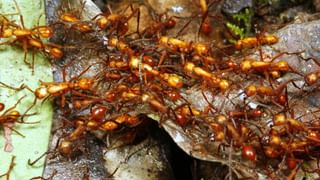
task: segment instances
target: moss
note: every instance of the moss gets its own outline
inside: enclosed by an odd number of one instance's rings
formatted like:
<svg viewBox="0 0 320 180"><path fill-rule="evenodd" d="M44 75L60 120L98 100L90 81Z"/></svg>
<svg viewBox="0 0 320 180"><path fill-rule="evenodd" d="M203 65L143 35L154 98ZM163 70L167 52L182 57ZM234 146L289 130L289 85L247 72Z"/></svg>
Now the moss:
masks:
<svg viewBox="0 0 320 180"><path fill-rule="evenodd" d="M240 39L242 39L248 36L248 35L251 31L252 25L251 25L253 14L254 14L252 9L250 8L245 8L244 10L232 16L234 23L228 22L226 24L230 31ZM229 40L230 42L234 42L236 40Z"/></svg>

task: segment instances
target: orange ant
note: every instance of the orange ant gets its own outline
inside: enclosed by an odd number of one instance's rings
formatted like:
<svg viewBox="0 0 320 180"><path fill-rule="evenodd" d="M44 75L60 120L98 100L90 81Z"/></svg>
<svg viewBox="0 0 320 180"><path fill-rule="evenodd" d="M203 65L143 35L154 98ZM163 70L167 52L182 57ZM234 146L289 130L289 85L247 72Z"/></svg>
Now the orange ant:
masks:
<svg viewBox="0 0 320 180"><path fill-rule="evenodd" d="M36 89L35 92L34 92L37 99L45 99L51 96L60 96L67 93L68 92L78 89L83 90L91 90L94 82L92 79L84 78L79 79L79 80L71 82L41 82L41 86ZM62 102L62 106L64 106L65 102L63 100Z"/></svg>
<svg viewBox="0 0 320 180"><path fill-rule="evenodd" d="M80 21L80 19L73 14L71 13L64 13L59 16L59 20L63 22L70 23L71 23L71 27L69 28L77 30L83 33L87 33L93 31L93 29L89 23L87 23ZM59 22L54 23L57 24L61 22Z"/></svg>
<svg viewBox="0 0 320 180"><path fill-rule="evenodd" d="M6 17L2 16L2 22L1 26L0 37L5 38L13 38L15 39L0 43L1 44L13 44L16 42L20 42L25 54L24 60L26 64L30 65L30 63L26 62L26 56L28 49L32 47L42 49L47 49L47 51L51 54L49 46L48 47L43 45L43 43L40 39L40 37L43 38L48 38L52 37L54 32L53 31L51 27L47 26L42 26L38 25L30 29L26 28L25 29L23 17L20 12L20 10L16 2L15 2L20 18L21 25L18 25L8 20ZM38 24L41 17L41 15L38 20ZM53 51L52 54L54 55Z"/></svg>
<svg viewBox="0 0 320 180"><path fill-rule="evenodd" d="M242 150L242 156L247 159L251 161L255 161L256 159L256 150L254 144L254 140L257 136L251 129L247 127L245 123L240 123L237 127L234 121L230 121L233 119L229 119L225 116L220 114L215 117L213 121L212 120L208 122L210 126L214 133L214 137L215 141L223 142L224 141L233 141L237 147L241 146Z"/></svg>
<svg viewBox="0 0 320 180"><path fill-rule="evenodd" d="M220 0L214 0L209 3L209 6L206 1L207 0L199 0L198 4L200 7L202 19L201 20L200 27L198 33L198 37L201 31L204 35L209 35L212 31L213 28L212 27L211 23L209 19L209 17L212 17L209 14L209 8L213 5L218 2L220 2Z"/></svg>
<svg viewBox="0 0 320 180"><path fill-rule="evenodd" d="M215 87L218 87L223 91L227 90L229 88L230 84L227 80L223 79L222 79L211 73L207 71L202 68L195 65L194 63L190 62L186 62L184 66L184 69L185 73L192 77L194 75L198 76L204 79L209 81L209 84L211 84Z"/></svg>
<svg viewBox="0 0 320 180"><path fill-rule="evenodd" d="M110 8L109 9L110 13L103 13L99 14L92 18L92 20L95 20L97 26L102 30L103 30L107 29L111 27L111 30L108 32L110 33L115 30L116 30L116 34L122 36L126 34L128 32L129 28L128 22L137 12L138 14L138 20L139 21L140 11L139 8L135 9L133 9L132 4L123 10L124 13L130 6L130 8L132 12L129 16L122 15L121 13L117 14L112 14L112 12ZM137 30L138 33L139 26L139 22L138 22Z"/></svg>
<svg viewBox="0 0 320 180"><path fill-rule="evenodd" d="M74 93L78 90L88 91L92 91L93 89L94 83L94 79L90 78L80 78L83 74L89 70L94 64L89 66L77 76L76 77L72 77L69 81L66 81L65 75L65 71L66 67L71 64L67 64L63 69L63 73L62 71L63 77L63 82L44 82L40 81L41 85L33 92L35 96L34 104L35 104L37 99L39 100L43 99L45 100L50 97L61 97L61 107L65 107L65 99L64 95L70 92Z"/></svg>
<svg viewBox="0 0 320 180"><path fill-rule="evenodd" d="M189 122L190 117L192 116L196 117L201 115L203 113L195 108L190 107L189 105L183 104L177 107L172 111L175 117L176 122L182 127L185 127Z"/></svg>
<svg viewBox="0 0 320 180"><path fill-rule="evenodd" d="M163 112L161 113L165 113L168 112L168 108L153 95L149 93L145 93L141 95L142 102L144 102L149 103L151 107L152 107L158 111Z"/></svg>
<svg viewBox="0 0 320 180"><path fill-rule="evenodd" d="M309 147L313 145L319 146L320 142L320 138L319 134L315 131L308 129L303 122L301 122L297 119L293 118L289 118L283 113L278 113L273 118L273 126L269 133L269 146L265 150L265 154L269 157L275 158L286 152L305 152L309 154L308 152ZM285 137L285 135L289 135L289 140L283 140ZM299 135L303 135L303 137L298 138L300 139L295 138L295 137ZM295 136L293 137L290 133L294 132Z"/></svg>
<svg viewBox="0 0 320 180"><path fill-rule="evenodd" d="M96 130L98 129L106 132L110 132L115 130L119 128L120 125L126 125L130 127L135 126L140 122L139 118L136 116L132 116L128 114L124 114L111 117L106 120L105 121L104 114L106 113L106 109L103 107L99 107L94 111L100 111L93 114L92 113L89 121L76 120L76 124L77 126L75 130L61 141L58 144L58 150L62 155L70 157L71 153L75 150L74 142L80 138L88 131L92 130ZM29 164L35 164L33 163L29 162L31 163Z"/></svg>
<svg viewBox="0 0 320 180"><path fill-rule="evenodd" d="M0 124L2 124L5 129L7 128L15 132L19 135L23 137L25 137L25 136L13 128L12 127L10 124L17 123L30 124L39 123L37 122L24 122L22 117L34 115L35 114L26 114L28 110L22 115L21 115L19 111L15 110L16 106L22 101L22 99L26 97L27 96L22 96L24 97L19 98L17 102L11 107L9 108L4 112L0 115ZM5 151L11 151L12 149L11 141L10 139L6 140L8 141L5 146ZM0 103L0 111L4 110L5 106L3 103ZM21 118L21 121L17 120ZM31 109L30 107L29 109Z"/></svg>
<svg viewBox="0 0 320 180"><path fill-rule="evenodd" d="M0 174L0 178L5 176L6 178L6 180L10 180L10 174L13 169L15 165L15 163L14 162L16 157L14 156L12 156L9 168L8 168L7 172L1 175Z"/></svg>
<svg viewBox="0 0 320 180"><path fill-rule="evenodd" d="M243 61L242 61L240 65L240 67L241 71L245 72L258 71L263 72L267 71L272 72L274 71L287 72L291 69L287 61L271 62L256 61L256 60L247 59Z"/></svg>
<svg viewBox="0 0 320 180"><path fill-rule="evenodd" d="M200 25L199 29L197 33L197 38L199 37L200 33L202 33L207 36L210 35L213 29L211 22L209 18L211 17L215 18L220 21L222 21L222 17L219 15L210 15L209 12L209 8L213 5L220 2L222 0L212 0L211 2L207 3L207 0L203 0L195 1L193 0L197 6L199 6L201 13L200 15L194 15L188 18L192 18L192 19L198 16L201 18ZM190 24L192 20L189 20L177 34L176 37L178 37L186 27ZM174 16L177 18L183 18L185 17L180 17Z"/></svg>
<svg viewBox="0 0 320 180"><path fill-rule="evenodd" d="M250 97L256 95L263 96L261 97L268 96L275 97L275 100L271 100L276 104L279 104L283 106L287 104L288 99L287 94L287 90L283 95L283 91L287 89L287 85L290 83L294 83L295 80L299 80L297 79L292 79L281 83L278 87L275 88L267 86L261 85L262 86L250 85L247 87L246 87L244 92L247 97Z"/></svg>
<svg viewBox="0 0 320 180"><path fill-rule="evenodd" d="M9 20L4 17L3 16L5 24L1 25L0 37L6 38L10 38L13 37L14 39L4 42L0 43L0 45L5 44L13 44L17 42L19 42L21 45L24 51L24 62L32 68L32 74L34 70L34 53L33 56L32 63L27 62L27 55L28 49L33 48L41 50L41 51L50 55L55 58L61 58L63 54L63 53L60 49L60 47L52 43L44 44L40 38L49 38L53 36L53 30L48 26L39 26L39 25L31 29L29 29L25 28L24 24L23 17L24 16L20 15L21 26L9 21ZM40 19L41 15L39 18Z"/></svg>
<svg viewBox="0 0 320 180"><path fill-rule="evenodd" d="M187 42L176 38L172 38L167 36L161 36L159 39L159 45L170 49L171 50L175 52L180 51L178 52L186 53L190 53L194 52L194 54L207 56L208 55L210 51L210 48L208 44L198 42L198 43Z"/></svg>
<svg viewBox="0 0 320 180"><path fill-rule="evenodd" d="M148 64L144 63L143 64L139 58L135 56L131 56L130 59L129 64L129 68L130 66L131 70L139 70L139 71L143 70L155 77L158 77L163 81L169 86L175 88L181 88L183 85L182 79L179 75L166 73L161 73Z"/></svg>
<svg viewBox="0 0 320 180"><path fill-rule="evenodd" d="M262 116L263 112L259 109L254 109L256 110L244 111L246 112L238 111L230 111L228 114L229 117L232 118L244 118L242 117L251 118L258 118Z"/></svg>
<svg viewBox="0 0 320 180"><path fill-rule="evenodd" d="M242 39L238 40L235 44L234 47L238 50L240 50L246 48L251 48L255 47L259 45L270 45L274 44L278 42L278 37L274 35L259 35L256 37L249 37Z"/></svg>
<svg viewBox="0 0 320 180"><path fill-rule="evenodd" d="M113 47L111 48L116 48L118 50L123 53L133 54L133 50L131 49L127 43L120 39L115 37L112 37L108 39L108 46Z"/></svg>
<svg viewBox="0 0 320 180"><path fill-rule="evenodd" d="M168 17L166 13L162 13L164 14L159 15L157 20L148 27L145 28L142 33L141 33L144 38L149 38L153 37L157 35L161 35L165 34L165 30L173 28L176 24L176 22L173 17Z"/></svg>

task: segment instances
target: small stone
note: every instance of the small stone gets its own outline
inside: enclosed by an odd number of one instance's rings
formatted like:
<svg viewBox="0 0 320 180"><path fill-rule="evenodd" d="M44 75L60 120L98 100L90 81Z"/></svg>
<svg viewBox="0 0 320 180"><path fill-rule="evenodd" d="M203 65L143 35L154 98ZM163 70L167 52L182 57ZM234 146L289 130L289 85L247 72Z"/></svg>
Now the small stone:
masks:
<svg viewBox="0 0 320 180"><path fill-rule="evenodd" d="M253 7L253 1L251 0L225 0L222 6L222 11L227 14L235 14L239 12L243 9L249 7Z"/></svg>

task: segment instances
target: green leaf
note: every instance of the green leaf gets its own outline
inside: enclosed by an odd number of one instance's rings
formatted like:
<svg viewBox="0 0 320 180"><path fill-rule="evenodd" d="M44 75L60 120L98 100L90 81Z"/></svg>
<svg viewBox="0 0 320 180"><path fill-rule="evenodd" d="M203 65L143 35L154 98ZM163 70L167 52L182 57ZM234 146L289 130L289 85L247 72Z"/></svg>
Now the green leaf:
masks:
<svg viewBox="0 0 320 180"><path fill-rule="evenodd" d="M25 118L25 122L34 122L39 121L39 123L31 124L23 124L15 123L13 128L25 136L24 138L15 132L11 133L13 148L13 152L4 152L5 143L3 126L0 127L0 174L5 173L9 167L12 156L16 156L15 165L10 175L10 180L19 179L29 179L33 177L42 175L44 163L43 158L32 167L28 165L28 159L34 160L43 153L47 151L51 127L52 117L52 103L48 101L42 104L38 102L36 105L28 114L36 112L37 114ZM21 47L9 45L0 45L0 81L14 87L18 87L23 83L33 90L39 86L39 80L51 82L53 78L50 64L47 59L42 56L38 51L35 51L35 72L33 76L32 71L24 62L24 52ZM45 23L44 4L42 0L16 0L19 8L24 19L24 24L26 28L32 28L38 24L42 25ZM4 103L7 109L12 106L23 96L27 96L17 105L17 109L21 114L25 112L27 108L31 106L35 98L33 94L26 89L19 91L0 87L0 102ZM19 25L20 19L19 15L7 15L17 13L18 9L13 0L0 0L0 13L9 19L14 20ZM30 49L27 60L30 62L32 61L32 53ZM9 40L1 38L1 43ZM3 176L1 179L6 179ZM0 114L4 112L3 110Z"/></svg>

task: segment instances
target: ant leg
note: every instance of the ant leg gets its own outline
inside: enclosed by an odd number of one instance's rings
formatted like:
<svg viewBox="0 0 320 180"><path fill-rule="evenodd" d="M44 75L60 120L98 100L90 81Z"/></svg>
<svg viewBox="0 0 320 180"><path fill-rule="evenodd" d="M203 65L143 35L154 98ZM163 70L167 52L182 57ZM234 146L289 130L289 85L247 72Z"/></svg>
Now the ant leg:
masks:
<svg viewBox="0 0 320 180"><path fill-rule="evenodd" d="M55 168L52 173L49 177L45 178L46 177L40 176L33 177L29 180L53 180L53 178L58 172Z"/></svg>
<svg viewBox="0 0 320 180"><path fill-rule="evenodd" d="M206 11L203 15L201 20L199 29L197 33L196 40L197 43L199 41L199 37L204 25L205 25L205 23L208 25L210 25L206 23L210 23L209 19L208 18L208 11Z"/></svg>
<svg viewBox="0 0 320 180"><path fill-rule="evenodd" d="M176 38L180 36L184 29L190 24L192 20L189 20L178 32L174 37ZM174 17L175 17L175 16L174 15Z"/></svg>
<svg viewBox="0 0 320 180"><path fill-rule="evenodd" d="M46 155L50 153L53 153L49 151L47 151L45 152L36 159L32 161L30 160L32 159L28 159L28 165L31 166L32 166L36 163Z"/></svg>
<svg viewBox="0 0 320 180"><path fill-rule="evenodd" d="M72 59L66 64L62 67L62 76L63 82L67 82L66 78L67 72L68 71L66 71L68 67L72 65L76 59L77 58L74 58ZM70 79L69 81L71 81Z"/></svg>
<svg viewBox="0 0 320 180"><path fill-rule="evenodd" d="M4 124L5 127L11 130L19 135L24 138L25 138L25 135L24 135L17 130L9 126L5 126Z"/></svg>
<svg viewBox="0 0 320 180"><path fill-rule="evenodd" d="M17 0L13 0L17 10L17 14L21 14L21 11L19 7L17 2L15 1Z"/></svg>
<svg viewBox="0 0 320 180"><path fill-rule="evenodd" d="M24 28L22 29L26 29L24 24L24 20L22 15L20 13L20 20L21 26Z"/></svg>
<svg viewBox="0 0 320 180"><path fill-rule="evenodd" d="M25 123L24 122L24 120L23 120L25 116L29 116L31 115L29 113L29 115L27 113L35 106L37 101L37 97L35 97L33 102L31 106L25 111L21 117L21 122ZM31 114L32 115L35 114L34 112L33 114ZM28 87L27 89L29 89Z"/></svg>
<svg viewBox="0 0 320 180"><path fill-rule="evenodd" d="M167 51L165 50L163 51L162 51L159 61L158 66L162 65L165 60L166 58L167 60Z"/></svg>
<svg viewBox="0 0 320 180"><path fill-rule="evenodd" d="M113 14L112 9L110 5L111 4L107 4L107 8L110 14Z"/></svg>
<svg viewBox="0 0 320 180"><path fill-rule="evenodd" d="M213 105L211 102L210 103L207 97L203 91L202 89L201 92L201 93L203 97L208 104L211 109L215 110L216 113L217 111L217 110Z"/></svg>
<svg viewBox="0 0 320 180"><path fill-rule="evenodd" d="M17 91L18 91L22 90L26 88L26 85L23 84L19 86L21 87L16 88L6 84L2 82L0 82L0 85L4 86L3 87Z"/></svg>
<svg viewBox="0 0 320 180"><path fill-rule="evenodd" d="M140 27L140 17L141 13L139 8L138 6L137 13L137 22L136 33L137 33L140 38L141 36L139 31ZM132 10L133 12L133 9Z"/></svg>
<svg viewBox="0 0 320 180"><path fill-rule="evenodd" d="M85 69L78 75L74 77L73 77L68 81L74 81L74 80L79 78L88 71L91 67L95 65L100 64L99 62L95 63L94 63L90 65Z"/></svg>
<svg viewBox="0 0 320 180"><path fill-rule="evenodd" d="M9 168L5 174L0 175L0 177L4 177L5 175L6 179L7 180L11 179L10 178L10 174L14 167L15 163L14 163L16 156L12 156L11 161Z"/></svg>
<svg viewBox="0 0 320 180"><path fill-rule="evenodd" d="M31 65L32 71L32 75L34 75L34 71L35 59L35 52L36 51L32 50L32 61Z"/></svg>
<svg viewBox="0 0 320 180"><path fill-rule="evenodd" d="M22 100L23 99L27 96L25 95L20 98L18 100L15 104L4 112L3 115L5 115L9 112L15 109L16 107Z"/></svg>

